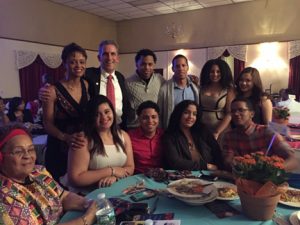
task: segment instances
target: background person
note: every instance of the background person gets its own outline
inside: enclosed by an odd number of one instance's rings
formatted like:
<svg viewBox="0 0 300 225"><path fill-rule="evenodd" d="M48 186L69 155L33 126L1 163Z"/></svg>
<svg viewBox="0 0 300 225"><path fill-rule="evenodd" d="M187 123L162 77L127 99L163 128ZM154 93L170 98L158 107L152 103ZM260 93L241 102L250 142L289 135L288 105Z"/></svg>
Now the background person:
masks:
<svg viewBox="0 0 300 225"><path fill-rule="evenodd" d="M215 170L223 168L222 156L220 148L216 140L206 127L200 121L197 102L189 100L184 100L175 106L174 110L171 115L169 124L164 136L163 135L164 157L164 161L166 169L183 170L203 170L201 169Z"/></svg>
<svg viewBox="0 0 300 225"><path fill-rule="evenodd" d="M130 116L128 119L128 125L127 123L128 128L133 128L138 127L138 118L136 114L136 110L142 102L150 100L157 103L160 88L165 81L162 75L154 72L155 65L157 60L155 53L149 49L143 49L138 51L135 57L136 71L133 75L126 79L126 86L128 94L128 98L130 103Z"/></svg>
<svg viewBox="0 0 300 225"><path fill-rule="evenodd" d="M159 94L158 101L158 105L160 109L160 124L163 129L167 129L170 116L175 106L179 103L184 100L191 100L199 102L199 92L198 88L190 79L187 74L189 69L188 60L185 56L181 55L176 55L172 61L172 70L174 74L172 78L164 83L161 88Z"/></svg>
<svg viewBox="0 0 300 225"><path fill-rule="evenodd" d="M253 121L258 124L263 124L267 125L272 119L272 103L267 94L263 92L263 88L262 83L259 72L256 68L251 67L247 67L240 73L235 82L236 86L237 93L237 97L241 96L249 99L254 107L254 112Z"/></svg>
<svg viewBox="0 0 300 225"><path fill-rule="evenodd" d="M20 125L7 125L0 128L0 200L0 224L32 224L36 225L41 224L57 224L64 211L73 210L86 211L83 216L63 224L75 225L90 224L94 222L97 208L95 203L90 204L82 197L70 192L64 190L51 176L42 166L35 166L36 154L30 134Z"/></svg>
<svg viewBox="0 0 300 225"><path fill-rule="evenodd" d="M42 103L43 111L43 122L45 130L48 134L47 147L45 158L46 167L53 176L55 180L59 181L59 177L64 175L67 170L67 163L69 147L72 141L72 134L82 130L83 117L85 108L89 98L87 90L88 90L88 83L82 78L85 72L86 66L87 55L84 49L75 43L72 43L64 47L61 57L66 70L66 74L65 78L61 80L54 85L47 87L50 96Z"/></svg>
<svg viewBox="0 0 300 225"><path fill-rule="evenodd" d="M90 100L87 107L84 131L86 136L83 147L69 152L68 167L68 172L67 176L69 185L73 187L78 187L80 191L85 189L103 187L109 186L118 180L133 174L134 170L134 163L130 138L126 132L118 128L116 120L116 114L112 104L106 96L101 95L97 95Z"/></svg>
<svg viewBox="0 0 300 225"><path fill-rule="evenodd" d="M163 166L162 160L163 152L162 140L163 130L158 128L159 124L159 107L155 102L151 101L145 101L138 106L137 113L140 126L128 132L131 140L132 144L135 166L135 173L145 173L147 169L152 168L162 168Z"/></svg>
<svg viewBox="0 0 300 225"><path fill-rule="evenodd" d="M0 126L2 126L10 122L10 121L5 112L5 105L2 97L0 95Z"/></svg>
<svg viewBox="0 0 300 225"><path fill-rule="evenodd" d="M216 139L218 139L219 135L229 126L231 118L230 109L230 102L235 98L235 93L232 75L230 68L226 62L220 59L213 59L206 62L201 71L200 78L200 85L201 83L200 92L199 103L201 111L201 122L205 124L210 130L213 134Z"/></svg>

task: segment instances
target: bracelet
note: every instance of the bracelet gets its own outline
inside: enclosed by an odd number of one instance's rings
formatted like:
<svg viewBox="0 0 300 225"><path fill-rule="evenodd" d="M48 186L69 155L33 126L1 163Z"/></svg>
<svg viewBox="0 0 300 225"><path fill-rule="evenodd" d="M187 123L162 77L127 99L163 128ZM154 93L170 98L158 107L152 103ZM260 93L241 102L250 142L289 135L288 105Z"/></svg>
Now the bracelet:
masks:
<svg viewBox="0 0 300 225"><path fill-rule="evenodd" d="M82 222L83 220L83 225L89 225L87 222L87 220L85 216L81 216Z"/></svg>
<svg viewBox="0 0 300 225"><path fill-rule="evenodd" d="M111 169L111 176L115 176L115 172L114 168L110 166L109 168Z"/></svg>

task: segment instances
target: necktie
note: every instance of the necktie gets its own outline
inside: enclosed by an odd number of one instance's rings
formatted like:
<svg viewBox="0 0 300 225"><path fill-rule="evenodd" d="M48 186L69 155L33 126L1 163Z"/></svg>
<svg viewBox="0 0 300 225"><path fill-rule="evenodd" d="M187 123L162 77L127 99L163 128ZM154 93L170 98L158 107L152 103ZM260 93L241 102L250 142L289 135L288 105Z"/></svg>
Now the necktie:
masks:
<svg viewBox="0 0 300 225"><path fill-rule="evenodd" d="M107 97L111 102L115 109L115 91L114 89L113 78L111 74L107 77Z"/></svg>

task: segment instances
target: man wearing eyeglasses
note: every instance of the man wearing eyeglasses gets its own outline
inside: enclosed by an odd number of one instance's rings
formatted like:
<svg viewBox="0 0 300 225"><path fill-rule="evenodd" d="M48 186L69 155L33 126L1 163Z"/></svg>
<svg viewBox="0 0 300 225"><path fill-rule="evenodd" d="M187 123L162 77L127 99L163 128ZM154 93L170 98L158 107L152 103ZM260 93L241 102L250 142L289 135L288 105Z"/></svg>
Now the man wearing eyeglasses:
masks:
<svg viewBox="0 0 300 225"><path fill-rule="evenodd" d="M254 109L252 103L248 99L244 98L237 98L231 102L231 111L232 121L235 126L235 128L225 133L222 142L222 147L224 158L224 163L228 169L231 169L233 158L235 156L242 156L250 153L259 151L263 152L268 155L276 155L285 159L285 170L290 171L296 168L298 163L295 157L294 151L287 143L282 136L269 129L266 125L262 125L256 124L252 121L254 114Z"/></svg>

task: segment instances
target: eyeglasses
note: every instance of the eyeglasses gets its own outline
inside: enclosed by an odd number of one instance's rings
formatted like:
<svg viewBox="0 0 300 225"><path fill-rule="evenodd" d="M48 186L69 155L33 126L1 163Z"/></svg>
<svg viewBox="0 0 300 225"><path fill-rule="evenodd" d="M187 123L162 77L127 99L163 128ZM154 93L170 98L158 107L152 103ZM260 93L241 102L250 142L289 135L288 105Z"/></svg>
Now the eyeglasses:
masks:
<svg viewBox="0 0 300 225"><path fill-rule="evenodd" d="M21 158L25 156L25 154L29 154L31 156L35 155L36 153L35 147L33 146L29 146L27 149L23 147L19 146L17 147L15 147L12 151L8 151L7 153L13 156L18 156L16 157Z"/></svg>
<svg viewBox="0 0 300 225"><path fill-rule="evenodd" d="M249 110L250 109L241 108L237 108L239 109L233 109L231 110L231 114L235 114L237 112L241 114Z"/></svg>

